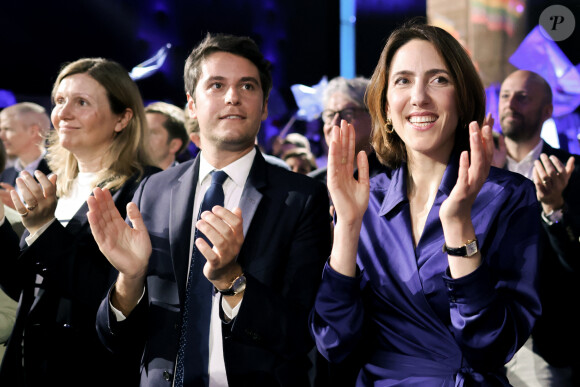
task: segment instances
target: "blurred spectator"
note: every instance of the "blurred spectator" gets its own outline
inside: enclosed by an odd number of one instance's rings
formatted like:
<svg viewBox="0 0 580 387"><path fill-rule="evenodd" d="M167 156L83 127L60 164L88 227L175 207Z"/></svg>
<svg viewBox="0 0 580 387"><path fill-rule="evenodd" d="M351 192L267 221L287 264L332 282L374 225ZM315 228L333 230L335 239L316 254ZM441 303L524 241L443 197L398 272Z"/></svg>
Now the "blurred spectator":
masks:
<svg viewBox="0 0 580 387"><path fill-rule="evenodd" d="M383 168L370 144L370 139L372 128L371 118L365 104L364 97L369 83L368 79L361 77L351 79L347 79L342 77L336 77L331 80L328 85L323 94L323 105L324 109L321 117L324 125L323 130L326 143L330 145L332 129L336 126L339 125L342 119L353 125L355 132L355 154L363 150L367 153L369 164L369 175L372 177L379 173ZM327 170L324 165L308 175L326 184ZM356 175L356 165L355 167L355 177Z"/></svg>
<svg viewBox="0 0 580 387"><path fill-rule="evenodd" d="M201 149L201 144L199 132L200 131L199 124L197 120L197 119L189 117L188 113L186 111L185 127L190 140L196 146L198 150Z"/></svg>
<svg viewBox="0 0 580 387"><path fill-rule="evenodd" d="M303 174L307 174L312 171L316 169L316 162L315 158L312 153L308 150L300 147L296 147L289 150L283 154L282 158L285 163L289 166L292 171Z"/></svg>
<svg viewBox="0 0 580 387"><path fill-rule="evenodd" d="M149 104L145 109L146 117L149 129L149 135L148 140L150 156L154 165L165 170L180 163L177 160L177 156L184 152L189 144L189 140L185 125L185 115L183 110L176 106L168 103L159 101Z"/></svg>
<svg viewBox="0 0 580 387"><path fill-rule="evenodd" d="M0 198L5 205L15 208L8 191L15 189L20 196L19 188L15 185L16 179L23 170L33 174L35 170L39 170L45 174L49 174L50 170L44 157L46 153L45 144L45 139L50 129L50 120L45 108L35 103L27 102L22 102L7 107L0 112L0 139L4 146L7 155L16 158L14 164L0 173Z"/></svg>
<svg viewBox="0 0 580 387"><path fill-rule="evenodd" d="M296 148L302 148L307 150L311 153L311 148L310 143L307 137L299 133L290 133L284 138L277 137L272 144L272 154L277 157L281 158L285 153L291 149Z"/></svg>
<svg viewBox="0 0 580 387"><path fill-rule="evenodd" d="M325 141L328 149L332 128L336 125L340 125L340 120L344 119L355 127L356 137L355 149L357 153L361 150L366 150L367 156L372 149L370 144L371 124L370 116L365 105L364 97L369 81L367 78L359 77L349 79L342 77L335 77L328 84L323 93L322 98L323 110L321 117L323 124L323 132ZM327 154L319 157L318 165L325 166Z"/></svg>
<svg viewBox="0 0 580 387"><path fill-rule="evenodd" d="M580 335L578 331L575 310L570 301L578 298L579 247L578 238L580 231L580 157L559 149L554 149L541 139L542 124L553 114L553 99L551 87L544 78L534 72L518 70L509 75L502 83L499 98L498 110L503 135L497 135L498 146L494 153L493 165L521 174L534 182L537 197L542 209L537 218L542 224L541 236L540 267L538 279L542 313L534 325L531 337L507 365L507 374L512 386L570 387L580 385Z"/></svg>

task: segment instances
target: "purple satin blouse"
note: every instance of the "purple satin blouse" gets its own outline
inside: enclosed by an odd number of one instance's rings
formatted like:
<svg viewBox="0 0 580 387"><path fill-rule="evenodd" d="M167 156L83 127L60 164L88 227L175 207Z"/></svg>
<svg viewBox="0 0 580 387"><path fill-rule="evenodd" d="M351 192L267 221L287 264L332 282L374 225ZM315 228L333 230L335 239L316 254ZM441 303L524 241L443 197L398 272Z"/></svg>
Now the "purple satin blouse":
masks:
<svg viewBox="0 0 580 387"><path fill-rule="evenodd" d="M409 386L509 385L502 371L503 366L525 342L541 309L537 291L538 243L540 226L538 205L533 184L522 176L493 167L472 208L472 218L483 259L481 266L469 275L456 279L449 277L447 254L442 252L444 237L439 216L440 206L450 193L457 179L458 167L457 158L453 158L446 170L417 247L413 243L408 199L406 193L406 166L380 174L371 179L369 206L364 216L358 248L357 264L361 274L356 278L343 276L326 265L311 317L310 326L319 351L331 362L341 362L361 341L364 345L363 365L356 385Z"/></svg>

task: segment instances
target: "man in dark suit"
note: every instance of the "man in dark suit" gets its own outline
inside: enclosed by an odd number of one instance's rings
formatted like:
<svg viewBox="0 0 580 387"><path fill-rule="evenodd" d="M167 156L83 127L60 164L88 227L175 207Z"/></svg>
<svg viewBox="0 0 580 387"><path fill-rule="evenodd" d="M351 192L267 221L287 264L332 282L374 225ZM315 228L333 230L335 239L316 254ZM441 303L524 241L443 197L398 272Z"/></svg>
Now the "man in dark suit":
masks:
<svg viewBox="0 0 580 387"><path fill-rule="evenodd" d="M559 149L554 149L541 139L542 124L552 115L552 93L549 84L538 74L528 71L518 70L508 76L501 85L499 104L499 113L503 136L498 135L498 148L494 156L494 165L519 173L533 180L542 210L538 216L543 226L539 284L543 312L533 329L531 338L507 366L510 382L515 386L539 385L546 386L574 386L580 383L579 365L580 333L578 329L574 302L580 295L578 290L580 217L580 158Z"/></svg>
<svg viewBox="0 0 580 387"><path fill-rule="evenodd" d="M271 84L269 65L251 39L225 35L208 35L190 55L184 68L189 113L199 122L202 150L196 159L179 165L144 180L128 209L129 227L110 204L108 192L96 189L89 203L89 222L100 248L119 272L117 281L102 304L97 317L97 328L102 341L112 352L121 353L143 347L141 386L223 385L236 386L308 386L308 352L312 347L307 322L324 263L330 252L330 232L327 212L328 200L325 186L310 179L267 163L254 144L261 123L267 116L267 102ZM228 173L223 185L224 205L202 213L197 222L200 203L216 170ZM193 345L197 354L194 362L185 362L183 373L176 364ZM182 331L182 320L197 322L197 332ZM187 297L197 297L197 309L188 313ZM192 296L190 287L202 288L207 285L210 291L200 290ZM197 235L199 231L206 235L213 247Z"/></svg>
<svg viewBox="0 0 580 387"><path fill-rule="evenodd" d="M7 107L0 112L0 139L3 143L7 156L16 158L13 166L7 168L0 172L0 198L4 204L14 209L14 205L8 191L15 189L16 178L23 169L33 174L36 169L47 175L51 172L44 157L46 153L44 145L44 140L50 129L50 120L44 107L32 102L22 102Z"/></svg>

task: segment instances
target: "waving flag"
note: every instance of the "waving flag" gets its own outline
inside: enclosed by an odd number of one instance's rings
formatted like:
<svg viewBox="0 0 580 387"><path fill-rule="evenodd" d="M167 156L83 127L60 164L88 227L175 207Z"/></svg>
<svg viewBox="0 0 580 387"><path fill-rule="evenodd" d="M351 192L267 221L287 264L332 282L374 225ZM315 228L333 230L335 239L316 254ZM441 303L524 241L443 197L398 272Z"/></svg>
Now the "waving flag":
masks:
<svg viewBox="0 0 580 387"><path fill-rule="evenodd" d="M319 118L323 110L322 101L322 95L328 83L327 77L325 75L319 83L311 87L300 84L291 85L291 90L294 96L296 103L299 108L296 114L296 118L303 120L310 121Z"/></svg>
<svg viewBox="0 0 580 387"><path fill-rule="evenodd" d="M554 108L553 116L557 117L572 113L580 104L580 73L579 68L574 66L555 42L545 37L540 30L541 26L536 26L526 37L508 61L521 70L526 70L535 72L543 77L550 85L554 96L553 101Z"/></svg>
<svg viewBox="0 0 580 387"><path fill-rule="evenodd" d="M152 57L141 63L133 68L129 74L134 81L145 78L150 76L158 70L163 64L167 56L168 52L171 47L171 43L167 43L165 46L158 50L156 54Z"/></svg>

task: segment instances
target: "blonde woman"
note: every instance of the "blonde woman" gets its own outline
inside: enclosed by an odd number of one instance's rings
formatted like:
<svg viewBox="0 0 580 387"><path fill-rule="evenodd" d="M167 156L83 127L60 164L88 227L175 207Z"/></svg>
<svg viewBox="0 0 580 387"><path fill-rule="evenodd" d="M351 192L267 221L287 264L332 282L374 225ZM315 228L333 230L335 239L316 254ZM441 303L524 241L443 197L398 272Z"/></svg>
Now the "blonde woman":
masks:
<svg viewBox="0 0 580 387"><path fill-rule="evenodd" d="M0 241L5 253L0 261L0 283L7 294L20 301L17 321L0 370L0 385L20 386L25 385L94 386L128 385L138 373L138 365L113 358L99 342L95 328L95 317L98 306L114 278L113 268L99 250L92 237L86 216L87 208L86 200L95 186L111 189L117 207L123 214L141 178L155 170L149 168L144 142L146 124L142 100L137 87L124 68L115 62L99 58L84 58L64 66L56 79L52 92L53 108L51 118L54 129L47 155L53 175L47 176L36 170L35 176L40 184L26 171L16 181L24 201L14 192L10 194L26 228L20 248L8 222L4 221L0 227Z"/></svg>

